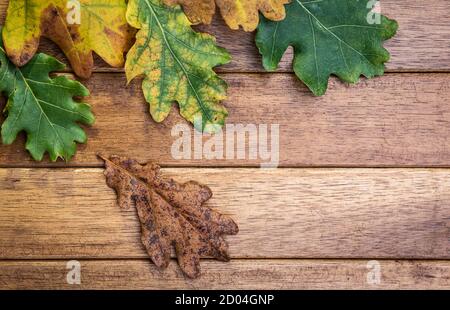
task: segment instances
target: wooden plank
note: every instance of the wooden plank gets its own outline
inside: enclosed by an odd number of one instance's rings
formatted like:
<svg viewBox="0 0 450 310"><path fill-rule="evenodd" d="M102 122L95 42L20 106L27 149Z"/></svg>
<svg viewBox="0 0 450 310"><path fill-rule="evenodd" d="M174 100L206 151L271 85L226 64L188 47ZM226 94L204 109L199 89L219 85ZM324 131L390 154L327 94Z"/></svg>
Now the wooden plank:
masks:
<svg viewBox="0 0 450 310"><path fill-rule="evenodd" d="M387 42L385 46L392 54L392 61L386 66L390 72L420 71L450 71L450 54L449 50L450 30L450 21L448 0L430 0L426 2L426 17L424 17L424 6L422 0L399 1L395 0L381 0L382 12L389 17L397 20L400 25L398 35L393 39ZM214 34L217 38L219 44L229 50L234 58L232 63L217 70L221 72L262 72L261 60L254 43L254 34L241 31L230 31L221 20L217 19L213 25L209 27L201 26L201 30ZM41 45L41 50L56 56L60 59L66 59L55 46L46 41ZM280 65L280 71L291 72L291 65L292 53L288 53ZM96 57L96 71L122 71L117 69L110 68ZM0 20L4 21L8 0L0 0Z"/></svg>
<svg viewBox="0 0 450 310"><path fill-rule="evenodd" d="M450 259L450 169L251 169L200 169L170 168L163 171L181 181L193 179L210 185L215 195L209 204L234 217L240 227L240 234L228 238L231 256L235 258L339 258ZM134 211L122 212L117 206L114 193L106 185L101 169L0 169L0 259L52 259L76 257L81 258L147 258L140 241L140 229Z"/></svg>
<svg viewBox="0 0 450 310"><path fill-rule="evenodd" d="M316 98L291 74L224 74L230 85L229 98L225 103L230 113L228 124L280 125L279 165L285 167L323 166L328 167L381 167L450 166L450 74L392 74L352 86L347 86L335 80L331 81L329 92L324 97ZM101 165L95 154L101 152L108 154L126 154L142 161L153 160L166 166L256 166L265 161L260 155L257 160L249 159L247 142L246 159L237 159L237 154L223 159L195 159L193 151L191 158L179 160L172 155L172 145L179 138L170 136L175 125L186 124L175 107L167 120L160 125L152 121L138 82L126 87L125 76L114 74L97 74L86 83L93 94L89 99L97 118L97 123L88 130L89 141L87 145L80 146L78 153L70 165L80 167L97 167ZM35 164L24 150L23 136L11 146L0 146L0 165L4 167L19 166L31 166ZM46 158L41 165L50 165Z"/></svg>
<svg viewBox="0 0 450 310"><path fill-rule="evenodd" d="M203 275L197 280L185 279L174 261L166 271L159 271L146 260L81 260L81 285L67 284L67 261L0 261L0 289L209 289L330 289L450 289L450 261L395 261L387 260L379 261L381 274L380 281L367 281L373 267L365 260L234 260L227 264L206 260L202 264Z"/></svg>

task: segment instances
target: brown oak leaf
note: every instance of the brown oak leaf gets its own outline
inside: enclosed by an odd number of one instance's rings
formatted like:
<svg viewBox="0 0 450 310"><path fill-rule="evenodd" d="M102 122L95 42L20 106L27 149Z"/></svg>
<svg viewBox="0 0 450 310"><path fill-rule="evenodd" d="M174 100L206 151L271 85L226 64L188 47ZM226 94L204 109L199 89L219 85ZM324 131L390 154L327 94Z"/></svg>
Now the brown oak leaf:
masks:
<svg viewBox="0 0 450 310"><path fill-rule="evenodd" d="M235 30L241 26L246 31L252 32L257 28L259 20L259 11L267 18L275 21L279 21L285 19L285 10L284 6L291 0L164 0L164 3L171 6L181 4L186 14L193 24L197 24L201 23L210 24L215 13L217 5L220 11L222 16L229 27Z"/></svg>
<svg viewBox="0 0 450 310"><path fill-rule="evenodd" d="M222 235L233 235L238 233L238 226L231 218L202 205L212 197L211 189L194 181L181 184L171 179L162 178L159 165L150 163L142 165L134 160L117 156L113 156L108 159L99 155L105 162L106 169L105 174L108 186L116 191L119 205L122 209L126 210L135 205L141 225L142 232L141 239L149 256L156 266L163 269L167 267L170 261L172 247L174 247L180 267L189 278L197 278L200 274L200 256L211 256L222 261L229 261L228 246Z"/></svg>

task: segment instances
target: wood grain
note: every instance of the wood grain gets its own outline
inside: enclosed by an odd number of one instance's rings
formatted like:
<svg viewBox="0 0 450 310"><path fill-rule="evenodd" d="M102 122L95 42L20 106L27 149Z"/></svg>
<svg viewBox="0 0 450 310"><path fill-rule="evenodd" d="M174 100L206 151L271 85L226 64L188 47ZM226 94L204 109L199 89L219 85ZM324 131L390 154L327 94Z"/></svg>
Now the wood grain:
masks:
<svg viewBox="0 0 450 310"><path fill-rule="evenodd" d="M369 269L367 260L234 260L227 264L206 260L202 264L202 277L196 280L185 279L174 261L166 271L159 271L146 260L81 260L81 285L68 285L66 278L68 261L0 261L0 289L160 289L268 289L272 290L283 289L450 289L450 261L398 261L386 260L380 261L381 275L380 284L369 284L367 280Z"/></svg>
<svg viewBox="0 0 450 310"><path fill-rule="evenodd" d="M389 17L395 19L399 22L400 28L397 36L389 41L385 45L392 55L391 61L387 66L388 71L394 72L421 71L450 71L450 17L448 13L450 9L448 0L430 0L425 3L421 0L400 1L396 0L381 0L382 13ZM229 50L233 56L233 63L217 69L221 72L260 72L264 71L261 64L261 59L254 43L254 34L241 31L232 31L226 27L222 21L217 19L212 26L203 26L199 28L216 36L219 44ZM66 59L56 46L48 41L43 40L40 50L56 56L60 59ZM292 52L289 52L280 65L280 72L291 72ZM96 71L121 71L121 69L110 68L96 56ZM0 0L0 21L4 21L8 0Z"/></svg>
<svg viewBox="0 0 450 310"><path fill-rule="evenodd" d="M333 79L328 93L324 97L316 98L291 74L225 74L225 79L230 83L229 98L225 103L230 113L228 124L280 125L279 164L283 167L428 167L450 167L450 74L440 74L392 74L352 86L347 86ZM247 142L246 159L237 159L236 151L232 158L217 159L195 158L178 160L172 156L171 147L178 137L172 137L171 132L175 125L186 124L175 107L166 122L157 124L152 120L138 83L134 83L125 88L126 82L122 75L97 73L87 84L93 95L87 100L92 106L98 122L87 130L89 138L87 145L80 146L77 155L68 165L80 167L99 167L102 163L96 158L96 153L127 155L143 161L151 159L165 166L256 166L265 161L260 155L257 160L249 159ZM7 167L37 165L25 151L23 137L10 146L0 146L0 166ZM47 157L40 165L50 165ZM58 166L66 165L59 161Z"/></svg>
<svg viewBox="0 0 450 310"><path fill-rule="evenodd" d="M229 237L231 257L236 258L346 258L439 259L450 258L450 170L444 169L279 169L275 170L251 169L201 169L171 168L163 171L181 181L196 180L209 185L215 194L209 205L232 216L240 226L240 234ZM117 258L147 258L140 241L140 228L134 211L122 212L117 205L115 194L106 185L101 169L0 169L0 259Z"/></svg>
<svg viewBox="0 0 450 310"><path fill-rule="evenodd" d="M96 126L88 128L89 144L81 146L72 163L33 163L25 151L23 134L13 146L0 146L0 185L0 289L249 289L450 289L450 169L437 168L450 166L450 7L448 0L408 1L382 0L383 13L399 21L399 34L385 45L392 54L387 76L349 86L332 78L327 96L316 98L291 73L292 50L285 55L277 74L263 74L260 57L254 45L254 34L230 30L218 19L211 27L201 26L196 28L215 34L220 45L230 50L234 58L232 63L217 69L230 85L229 99L225 103L230 112L229 124L280 124L280 166L288 168L275 170L254 169L263 161L246 159L201 159L177 160L171 155L172 127L184 122L175 109L166 122L157 125L151 120L137 81L127 87L122 68L111 68L95 56L96 72L86 83L93 95L88 99L97 117ZM115 195L106 185L101 169L76 167L101 167L101 162L94 156L98 152L133 156L141 161L152 159L167 167L163 172L181 181L193 179L209 184L215 193L210 205L234 217L241 227L240 234L229 238L232 261L226 264L206 259L202 262L203 276L195 281L184 278L175 262L164 272L158 271L149 261L140 242L139 226L134 212L121 212L115 202ZM66 262L78 258L82 266L82 286L72 286L66 283ZM367 283L367 261L378 258L383 276L378 286ZM44 38L39 49L66 61L58 48ZM381 169L300 169L291 167L385 167ZM8 0L0 0L0 21L4 20ZM436 167L431 169L405 167Z"/></svg>

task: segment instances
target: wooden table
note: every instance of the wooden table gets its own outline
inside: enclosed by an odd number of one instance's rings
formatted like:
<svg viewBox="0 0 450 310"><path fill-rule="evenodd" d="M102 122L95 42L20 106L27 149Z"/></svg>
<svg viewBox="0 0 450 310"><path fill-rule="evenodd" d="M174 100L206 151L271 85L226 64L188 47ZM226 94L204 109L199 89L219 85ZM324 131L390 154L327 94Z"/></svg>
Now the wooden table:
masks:
<svg viewBox="0 0 450 310"><path fill-rule="evenodd" d="M184 122L175 109L165 123L155 124L149 116L138 81L126 87L124 71L110 68L97 59L94 76L85 82L92 93L89 99L97 118L96 124L88 129L89 143L81 147L71 163L33 162L25 151L23 137L11 146L0 146L0 288L53 288L62 289L93 288L136 288L155 289L184 288L225 289L376 288L450 288L450 4L448 0L410 1L382 0L384 14L399 20L399 35L385 45L393 55L386 76L348 86L332 78L328 93L321 98L314 97L292 74L290 66L291 54L287 55L277 73L264 73L253 40L253 34L229 31L220 21L203 29L216 34L219 44L231 50L235 61L217 70L230 85L229 98L225 103L230 113L229 123L280 124L280 168L275 170L259 170L259 162L248 160L173 160L170 151L172 141L171 130L175 124ZM161 164L165 173L179 180L195 179L210 185L215 194L210 204L235 218L242 229L238 236L228 238L233 259L229 264L206 259L202 262L203 276L197 280L185 279L174 260L167 271L159 272L149 261L140 242L139 226L134 212L121 212L116 204L114 192L106 186L97 152L130 156L142 161L153 160ZM81 285L68 285L66 264L72 259L81 263ZM43 41L41 50L65 59L53 44ZM367 280L379 266L381 274L380 282ZM0 0L0 12L3 20L8 1Z"/></svg>

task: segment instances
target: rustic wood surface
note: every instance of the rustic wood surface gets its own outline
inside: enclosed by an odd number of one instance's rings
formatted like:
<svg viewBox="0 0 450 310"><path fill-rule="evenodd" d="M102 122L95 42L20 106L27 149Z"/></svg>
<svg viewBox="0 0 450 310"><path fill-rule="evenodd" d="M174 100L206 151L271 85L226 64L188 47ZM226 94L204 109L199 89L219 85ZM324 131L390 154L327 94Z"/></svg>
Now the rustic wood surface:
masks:
<svg viewBox="0 0 450 310"><path fill-rule="evenodd" d="M299 289L428 289L441 289L450 285L450 265L448 261L401 261L383 260L378 262L383 273L379 285L366 279L373 265L366 260L276 260L272 259L258 260L234 260L228 264L208 260L202 261L203 275L199 280L184 279L174 260L166 271L161 272L144 260L80 260L82 272L81 285L68 285L66 279L68 261L0 261L0 289L128 289L132 288L141 289Z"/></svg>
<svg viewBox="0 0 450 310"><path fill-rule="evenodd" d="M387 289L450 288L450 14L449 0L411 1L381 0L382 12L400 23L399 35L385 44L392 55L385 76L350 86L331 78L329 93L320 98L314 97L291 72L292 51L286 54L277 73L264 73L254 41L254 34L228 30L218 19L212 26L198 28L216 35L218 42L233 54L233 62L216 70L230 85L228 98L224 103L230 112L229 124L280 124L280 170L257 170L261 160L174 160L171 154L172 128L177 124L185 124L175 107L166 122L157 125L151 120L137 80L127 87L122 69L110 68L96 56L94 76L85 82L92 94L86 101L92 104L98 122L87 130L90 143L79 147L76 157L69 163L32 162L25 151L23 134L12 146L0 146L0 289L78 289L83 288L136 289L305 289ZM234 217L241 227L240 234L229 238L232 261L226 264L206 259L202 263L203 275L198 281L185 279L175 262L164 272L156 270L146 257L139 239L139 228L134 211L121 212L116 204L114 193L106 186L97 152L132 156L141 161L154 160L166 167L164 173L179 180L193 179L209 184L215 193L210 205ZM73 259L80 260L82 268L82 285L68 285L66 263ZM370 260L377 260L381 268L381 282L375 286L367 280ZM56 46L44 39L39 49L67 61ZM8 0L0 0L0 21L4 20Z"/></svg>
<svg viewBox="0 0 450 310"><path fill-rule="evenodd" d="M345 167L366 167L433 166L450 167L450 74L391 74L348 87L333 78L328 94L319 98L312 96L308 89L291 74L223 74L230 85L229 99L224 103L230 111L229 124L280 124L280 166L287 167L320 166ZM175 124L186 124L175 107L170 116L163 124L157 124L152 120L138 83L134 83L125 88L126 82L123 74L97 73L86 83L93 95L87 100L92 104L97 120L95 125L87 130L89 138L88 144L80 146L77 155L68 165L82 167L103 165L95 154L100 151L106 154L126 154L142 161L153 160L165 166L256 166L261 160L175 160L171 154L171 145L178 137L172 137L171 132ZM24 149L23 134L22 139L9 146L0 147L0 165L4 167L19 166L50 165L48 159L35 164ZM62 161L57 166L67 166Z"/></svg>
<svg viewBox="0 0 450 310"><path fill-rule="evenodd" d="M234 217L240 227L240 234L228 237L231 255L237 258L415 258L450 258L450 171L443 169L283 169L272 170L252 169L235 169L173 168L164 170L165 174L183 182L192 179L201 181L210 186L215 195L208 205ZM140 258L147 257L141 246L139 224L134 211L122 212L117 205L114 192L106 186L102 169L0 169L0 259L33 259L82 257L87 258Z"/></svg>

